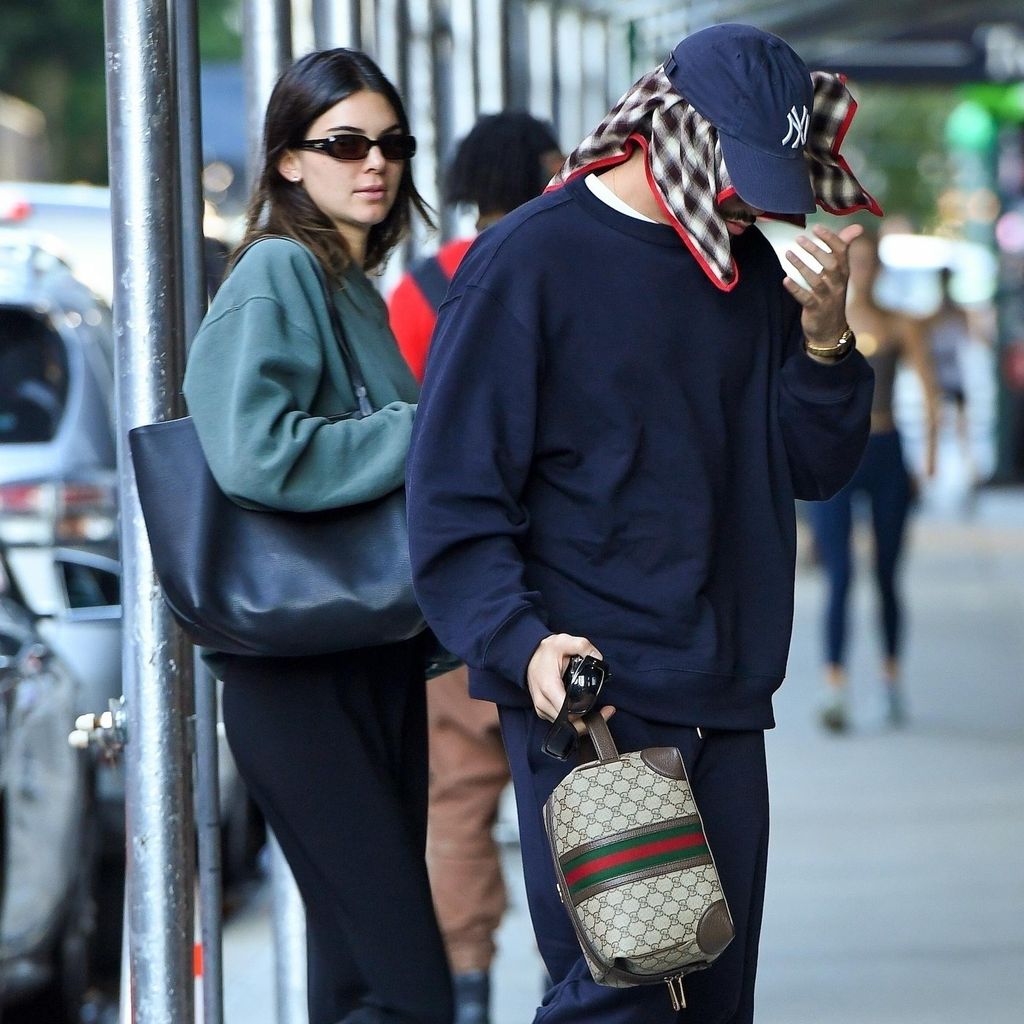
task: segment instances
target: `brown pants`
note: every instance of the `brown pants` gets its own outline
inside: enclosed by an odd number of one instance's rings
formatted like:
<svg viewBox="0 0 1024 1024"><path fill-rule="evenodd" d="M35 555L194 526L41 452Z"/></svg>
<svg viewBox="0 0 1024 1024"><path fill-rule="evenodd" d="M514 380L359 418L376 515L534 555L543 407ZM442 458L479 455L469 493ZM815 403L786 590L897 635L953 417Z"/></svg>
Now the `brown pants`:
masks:
<svg viewBox="0 0 1024 1024"><path fill-rule="evenodd" d="M498 848L491 836L500 796L510 777L494 704L469 698L467 668L462 667L432 679L427 684L430 771L427 862L436 913L453 974L489 969L495 949L493 938L507 904Z"/></svg>

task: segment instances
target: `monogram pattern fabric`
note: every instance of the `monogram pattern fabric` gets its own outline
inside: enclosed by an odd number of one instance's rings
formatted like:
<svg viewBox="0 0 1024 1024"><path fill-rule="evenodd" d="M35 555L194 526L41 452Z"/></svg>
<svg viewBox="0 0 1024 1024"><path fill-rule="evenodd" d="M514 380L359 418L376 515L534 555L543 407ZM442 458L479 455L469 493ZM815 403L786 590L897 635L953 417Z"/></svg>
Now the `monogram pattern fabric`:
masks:
<svg viewBox="0 0 1024 1024"><path fill-rule="evenodd" d="M556 831L552 838L559 850L566 853L586 844L627 830L696 815L698 812L687 782L660 776L644 763L639 752L623 754L618 760L602 764L594 763L577 768L562 782L551 798Z"/></svg>
<svg viewBox="0 0 1024 1024"><path fill-rule="evenodd" d="M600 958L610 963L621 959L628 970L637 974L660 975L689 963L698 968L713 958L697 944L697 928L708 907L724 897L714 865L708 864L630 883L586 899L576 908L579 919Z"/></svg>
<svg viewBox="0 0 1024 1024"><path fill-rule="evenodd" d="M576 767L555 789L545 807L545 821L556 864L560 892L595 981L616 987L663 981L709 965L730 942L733 931L717 871L706 847L693 845L706 841L687 778L670 778L651 767L641 751ZM681 864L679 860L697 850L704 852Z"/></svg>

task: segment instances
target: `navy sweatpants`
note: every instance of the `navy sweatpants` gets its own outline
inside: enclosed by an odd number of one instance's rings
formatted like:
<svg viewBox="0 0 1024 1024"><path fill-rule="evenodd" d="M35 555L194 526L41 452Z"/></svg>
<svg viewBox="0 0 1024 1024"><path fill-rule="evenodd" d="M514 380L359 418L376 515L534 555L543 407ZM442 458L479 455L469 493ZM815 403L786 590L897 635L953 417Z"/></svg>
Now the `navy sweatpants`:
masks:
<svg viewBox="0 0 1024 1024"><path fill-rule="evenodd" d="M674 1013L666 985L653 985L619 990L594 983L557 892L555 875L542 821L542 806L556 785L573 768L574 761L558 762L540 749L548 725L530 709L500 708L501 725L515 789L528 902L538 946L553 983L535 1017L534 1024L744 1024L753 1022L753 999L768 847L768 795L763 733L758 731L705 731L702 740L693 728L650 722L619 710L608 724L620 753L652 746L677 746L683 755L736 929L736 938L710 969L691 974L684 981L687 1009Z"/></svg>
<svg viewBox="0 0 1024 1024"><path fill-rule="evenodd" d="M318 657L230 659L224 673L223 713L228 740L242 777L275 834L294 875L306 908L309 1024L449 1024L453 1016L451 989L444 949L434 915L424 857L427 819L427 729L422 649L415 641Z"/></svg>

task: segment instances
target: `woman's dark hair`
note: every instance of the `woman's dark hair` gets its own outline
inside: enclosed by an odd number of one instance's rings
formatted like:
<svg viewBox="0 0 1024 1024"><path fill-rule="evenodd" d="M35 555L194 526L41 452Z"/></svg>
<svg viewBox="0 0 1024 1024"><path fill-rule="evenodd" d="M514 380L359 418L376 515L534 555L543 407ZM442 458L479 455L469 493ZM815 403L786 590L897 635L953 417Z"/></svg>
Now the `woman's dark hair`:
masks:
<svg viewBox="0 0 1024 1024"><path fill-rule="evenodd" d="M446 179L446 200L452 203L476 204L481 215L506 214L539 195L544 189L550 176L543 168L542 159L546 154L559 151L559 145L550 126L524 112L514 111L482 116L458 147Z"/></svg>
<svg viewBox="0 0 1024 1024"><path fill-rule="evenodd" d="M394 110L402 133L410 133L408 118L399 94L374 61L361 51L343 48L308 53L288 68L277 81L268 104L264 127L262 169L248 207L245 233L235 255L252 241L266 234L282 234L296 239L311 249L331 276L339 279L352 260L346 243L328 217L317 207L301 184L287 181L277 168L285 153L303 141L311 123L327 110L353 94L366 90L382 95ZM364 267L368 272L381 266L409 228L413 208L433 227L429 208L414 186L411 161L405 162L395 201L385 220L369 229Z"/></svg>

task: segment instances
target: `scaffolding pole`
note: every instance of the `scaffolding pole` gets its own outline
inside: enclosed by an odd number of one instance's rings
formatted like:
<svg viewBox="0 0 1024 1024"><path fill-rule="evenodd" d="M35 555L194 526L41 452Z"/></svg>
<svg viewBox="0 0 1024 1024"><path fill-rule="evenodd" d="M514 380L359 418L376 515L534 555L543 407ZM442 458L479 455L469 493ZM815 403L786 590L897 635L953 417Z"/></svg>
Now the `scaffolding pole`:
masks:
<svg viewBox="0 0 1024 1024"><path fill-rule="evenodd" d="M315 45L317 49L328 49L337 47L362 48L362 21L360 0L313 0L312 10Z"/></svg>
<svg viewBox="0 0 1024 1024"><path fill-rule="evenodd" d="M181 310L178 120L168 0L106 0L105 9L109 154L115 278L113 309L116 353L118 476L123 594L123 675L126 717L127 908L132 1022L136 1024L181 1024L194 1018L192 938L194 893L191 763L188 722L191 710L192 654L163 603L154 573L127 445L127 431L135 425L167 419L181 413L178 397L184 353Z"/></svg>
<svg viewBox="0 0 1024 1024"><path fill-rule="evenodd" d="M451 240L454 230L454 212L445 199L444 183L454 141L453 78L453 43L451 17L451 0L430 0L431 67L436 179L439 227L442 243Z"/></svg>
<svg viewBox="0 0 1024 1024"><path fill-rule="evenodd" d="M261 166L262 156L263 122L268 101L277 79L292 60L291 11L291 0L244 0L243 13L243 57L247 135L247 178L250 188L254 185Z"/></svg>
<svg viewBox="0 0 1024 1024"><path fill-rule="evenodd" d="M266 108L275 83L292 59L291 0L245 0L243 11L243 61L245 76L248 169L250 188L254 185L262 165L263 125ZM271 899L278 1015L278 1024L305 1024L306 961L305 952L304 908L292 875L276 841L271 837Z"/></svg>

